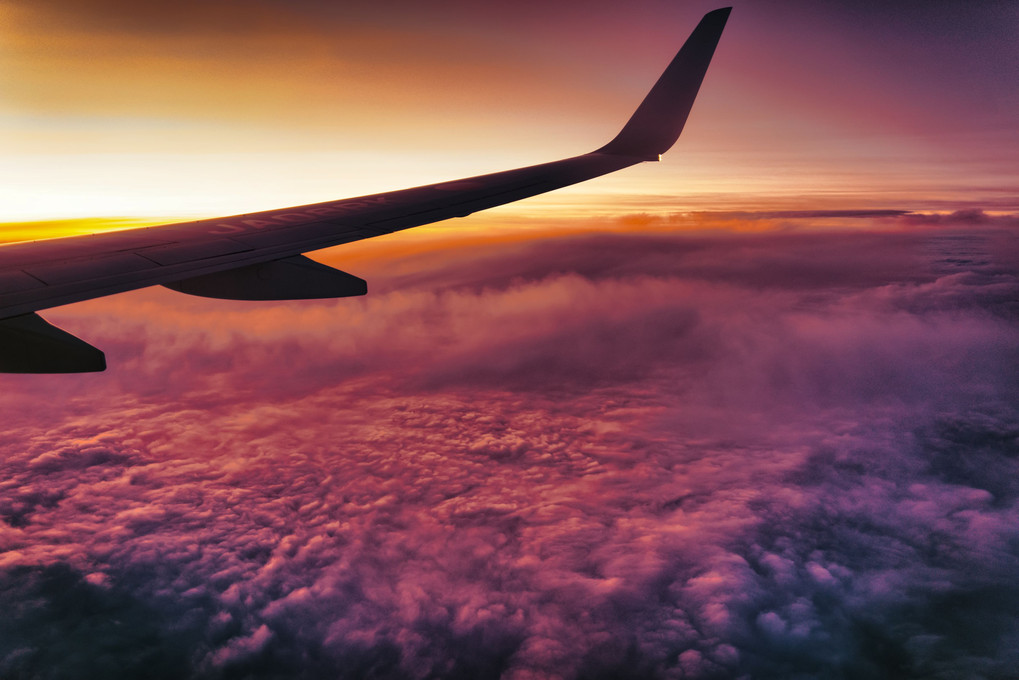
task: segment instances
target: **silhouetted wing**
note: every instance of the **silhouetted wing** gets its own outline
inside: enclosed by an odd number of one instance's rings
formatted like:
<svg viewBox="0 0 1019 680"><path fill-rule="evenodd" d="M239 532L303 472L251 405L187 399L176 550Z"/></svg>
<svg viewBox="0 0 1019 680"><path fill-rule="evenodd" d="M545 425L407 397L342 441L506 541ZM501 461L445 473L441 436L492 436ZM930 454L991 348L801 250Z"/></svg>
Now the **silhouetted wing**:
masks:
<svg viewBox="0 0 1019 680"><path fill-rule="evenodd" d="M729 14L728 8L707 13L620 133L610 143L591 153L550 163L393 192L223 218L83 236L0 246L0 372L65 372L103 370L102 353L35 316L37 310L158 284L191 294L230 299L303 299L365 294L364 281L302 257L307 252L469 214L597 177L648 160L655 160L673 145L681 132Z"/></svg>

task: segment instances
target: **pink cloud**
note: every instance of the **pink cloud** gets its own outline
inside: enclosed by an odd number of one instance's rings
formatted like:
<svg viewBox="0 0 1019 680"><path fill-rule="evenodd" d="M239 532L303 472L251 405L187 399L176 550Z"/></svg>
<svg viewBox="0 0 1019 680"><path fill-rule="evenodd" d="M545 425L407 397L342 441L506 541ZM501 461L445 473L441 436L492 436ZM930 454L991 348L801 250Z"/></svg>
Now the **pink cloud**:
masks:
<svg viewBox="0 0 1019 680"><path fill-rule="evenodd" d="M764 677L817 672L868 675L892 663L874 650L891 648L921 672L991 668L1007 662L1014 621L975 592L1007 604L1015 600L1016 469L1016 325L1008 300L1019 288L1014 262L972 263L943 272L936 260L953 242L924 232L694 236L667 233L572 237L521 243L503 255L483 243L454 248L439 258L411 259L364 300L245 306L149 290L56 311L51 318L109 351L111 371L101 376L10 377L0 401L15 415L6 429L0 486L0 585L17 624L0 625L0 669L58 668L45 651L49 628L65 619L67 649L88 649L90 626L117 616L151 635L124 639L123 667L136 668L156 649L168 650L167 667L199 678L234 673L422 677L583 677L601 672L624 677ZM61 615L59 591L102 604ZM101 672L100 660L80 650L85 676ZM978 645L963 630L980 619L988 632ZM606 243L626 261L611 263ZM936 635L947 647L924 646Z"/></svg>

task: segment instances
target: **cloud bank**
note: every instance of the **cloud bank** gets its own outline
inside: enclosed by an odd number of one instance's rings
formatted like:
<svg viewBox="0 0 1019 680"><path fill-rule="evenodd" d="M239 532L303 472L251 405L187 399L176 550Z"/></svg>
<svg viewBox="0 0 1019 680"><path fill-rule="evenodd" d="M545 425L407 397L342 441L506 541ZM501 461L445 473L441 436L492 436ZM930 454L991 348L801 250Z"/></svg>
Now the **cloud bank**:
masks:
<svg viewBox="0 0 1019 680"><path fill-rule="evenodd" d="M0 676L9 677L673 678L1002 677L1019 664L1019 506L1019 259L1014 219L889 214L857 216L867 227L853 231L690 234L652 225L640 230L502 242L465 241L448 249L359 262L373 292L361 300L247 306L149 290L64 308L48 317L107 350L112 369L100 376L4 376L0 401L6 417L0 461Z"/></svg>

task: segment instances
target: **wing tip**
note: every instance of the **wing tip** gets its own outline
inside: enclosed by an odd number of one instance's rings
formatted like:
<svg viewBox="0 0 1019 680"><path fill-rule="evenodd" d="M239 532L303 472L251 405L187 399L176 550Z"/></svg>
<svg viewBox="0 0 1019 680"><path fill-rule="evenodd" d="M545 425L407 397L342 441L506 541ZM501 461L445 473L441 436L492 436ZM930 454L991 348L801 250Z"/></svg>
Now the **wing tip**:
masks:
<svg viewBox="0 0 1019 680"><path fill-rule="evenodd" d="M656 160L674 145L681 133L731 11L733 7L724 7L706 13L618 135L594 153L632 157L647 160Z"/></svg>

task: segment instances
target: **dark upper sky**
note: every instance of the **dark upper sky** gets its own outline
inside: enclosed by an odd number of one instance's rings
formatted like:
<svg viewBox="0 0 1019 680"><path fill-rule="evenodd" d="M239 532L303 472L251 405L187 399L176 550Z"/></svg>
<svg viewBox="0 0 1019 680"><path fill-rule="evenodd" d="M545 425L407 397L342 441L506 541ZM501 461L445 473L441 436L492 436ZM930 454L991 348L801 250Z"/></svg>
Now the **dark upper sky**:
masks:
<svg viewBox="0 0 1019 680"><path fill-rule="evenodd" d="M2 168L9 217L220 213L366 193L584 152L613 135L701 15L718 3L527 3L125 2L90 0L83 2L4 2L4 81L0 127L8 153ZM1016 185L1019 57L1013 39L1019 27L1015 3L813 3L788 1L737 3L683 140L661 168L643 168L576 192L645 197L668 195L681 207L781 200L786 207L802 207L803 199L871 205L901 199L930 206L930 200L1002 202Z"/></svg>

